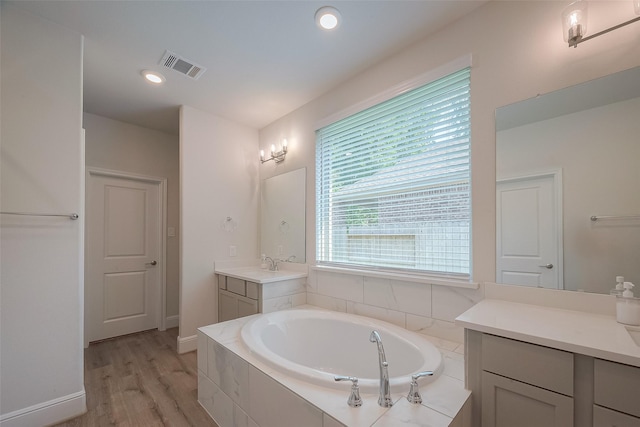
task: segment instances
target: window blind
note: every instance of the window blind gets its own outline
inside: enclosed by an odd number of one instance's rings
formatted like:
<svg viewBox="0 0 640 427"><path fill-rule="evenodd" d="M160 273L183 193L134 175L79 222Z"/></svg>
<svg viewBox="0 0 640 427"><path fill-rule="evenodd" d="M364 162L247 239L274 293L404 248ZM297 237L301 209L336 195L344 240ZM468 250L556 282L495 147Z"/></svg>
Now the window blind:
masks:
<svg viewBox="0 0 640 427"><path fill-rule="evenodd" d="M390 270L398 269L452 275L470 275L470 69L466 68L319 129L316 134L316 263Z"/></svg>

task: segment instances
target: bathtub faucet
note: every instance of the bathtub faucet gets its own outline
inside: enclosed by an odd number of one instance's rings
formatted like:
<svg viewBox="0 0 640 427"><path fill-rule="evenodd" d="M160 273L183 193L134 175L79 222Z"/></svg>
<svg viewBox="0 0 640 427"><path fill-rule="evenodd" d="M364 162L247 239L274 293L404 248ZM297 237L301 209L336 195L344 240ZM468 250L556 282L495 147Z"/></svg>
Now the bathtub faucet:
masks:
<svg viewBox="0 0 640 427"><path fill-rule="evenodd" d="M386 360L383 344L378 331L373 330L369 338L370 341L377 344L379 360L380 378L380 384L378 404L382 407L391 407L393 403L390 396L390 389L388 369L388 363Z"/></svg>

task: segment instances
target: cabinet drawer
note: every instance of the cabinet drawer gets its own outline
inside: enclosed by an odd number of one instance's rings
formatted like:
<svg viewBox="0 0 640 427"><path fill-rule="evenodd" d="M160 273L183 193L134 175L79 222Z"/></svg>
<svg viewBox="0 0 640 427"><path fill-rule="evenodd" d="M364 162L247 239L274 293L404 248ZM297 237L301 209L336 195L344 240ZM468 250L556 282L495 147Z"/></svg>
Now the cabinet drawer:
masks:
<svg viewBox="0 0 640 427"><path fill-rule="evenodd" d="M482 338L482 369L486 371L518 380L522 382L573 397L573 354L563 351L490 335L484 334Z"/></svg>
<svg viewBox="0 0 640 427"><path fill-rule="evenodd" d="M640 418L635 417L595 405L593 406L593 427L640 427Z"/></svg>
<svg viewBox="0 0 640 427"><path fill-rule="evenodd" d="M227 290L236 294L244 296L246 295L245 282L244 280L239 279L232 277L227 277L226 283L227 287Z"/></svg>
<svg viewBox="0 0 640 427"><path fill-rule="evenodd" d="M596 359L594 362L594 400L596 404L632 415L640 418L640 368L622 364Z"/></svg>
<svg viewBox="0 0 640 427"><path fill-rule="evenodd" d="M259 299L258 296L258 284L254 282L247 281L246 284L246 296L250 298L255 300Z"/></svg>
<svg viewBox="0 0 640 427"><path fill-rule="evenodd" d="M225 290L227 289L226 282L227 277L222 275L218 275L218 288L221 289Z"/></svg>

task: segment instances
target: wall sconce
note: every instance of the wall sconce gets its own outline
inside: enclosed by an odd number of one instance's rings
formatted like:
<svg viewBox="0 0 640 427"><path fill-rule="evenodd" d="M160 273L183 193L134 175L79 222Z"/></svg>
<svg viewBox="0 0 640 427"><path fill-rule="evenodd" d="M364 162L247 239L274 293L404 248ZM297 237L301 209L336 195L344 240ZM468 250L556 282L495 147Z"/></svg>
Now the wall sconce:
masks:
<svg viewBox="0 0 640 427"><path fill-rule="evenodd" d="M607 33L635 22L640 21L640 16L609 28L584 38L587 28L587 16L588 4L586 0L577 0L566 7L562 13L562 19L564 40L567 42L569 47L577 47L578 44ZM636 14L640 15L640 0L633 0L634 8Z"/></svg>
<svg viewBox="0 0 640 427"><path fill-rule="evenodd" d="M270 158L265 159L265 155L264 150L260 150L260 159L262 163L264 163L273 160L275 163L279 163L285 160L285 157L288 150L287 140L283 139L280 151L276 151L276 147L273 143L271 146Z"/></svg>

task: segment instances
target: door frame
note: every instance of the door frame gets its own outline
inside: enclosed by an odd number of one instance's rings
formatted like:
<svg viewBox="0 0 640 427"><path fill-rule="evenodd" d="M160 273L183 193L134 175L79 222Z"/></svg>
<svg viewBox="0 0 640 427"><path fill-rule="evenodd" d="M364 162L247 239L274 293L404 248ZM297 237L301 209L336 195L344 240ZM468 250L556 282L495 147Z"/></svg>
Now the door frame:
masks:
<svg viewBox="0 0 640 427"><path fill-rule="evenodd" d="M555 220L556 234L557 258L558 290L564 290L564 270L563 247L563 196L562 191L563 187L562 176L562 168L534 172L498 178L496 178L496 204L497 206L497 195L498 185L503 184L524 181L535 179L552 178L553 182L554 201L556 216ZM497 282L497 237L498 217L499 211L496 205L496 265L494 267L495 278Z"/></svg>
<svg viewBox="0 0 640 427"><path fill-rule="evenodd" d="M86 229L88 221L87 215L88 207L92 202L92 195L86 191L91 188L91 178L97 177L119 178L142 182L150 183L158 185L160 202L159 223L159 244L161 264L160 275L160 287L157 299L157 316L156 323L160 331L166 330L166 242L167 238L166 234L167 224L167 178L157 177L121 171L92 167L87 167L85 181L86 181L85 222L85 264L89 259L89 245ZM84 310L84 343L85 349L89 344L89 318L86 310ZM87 306L87 300L89 293L87 288L89 281L85 279L89 270L88 265L85 265L84 271L85 276L84 305Z"/></svg>

